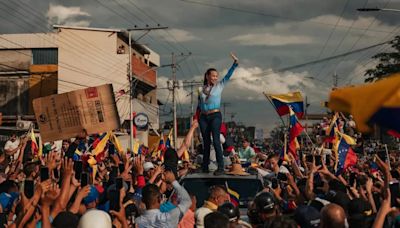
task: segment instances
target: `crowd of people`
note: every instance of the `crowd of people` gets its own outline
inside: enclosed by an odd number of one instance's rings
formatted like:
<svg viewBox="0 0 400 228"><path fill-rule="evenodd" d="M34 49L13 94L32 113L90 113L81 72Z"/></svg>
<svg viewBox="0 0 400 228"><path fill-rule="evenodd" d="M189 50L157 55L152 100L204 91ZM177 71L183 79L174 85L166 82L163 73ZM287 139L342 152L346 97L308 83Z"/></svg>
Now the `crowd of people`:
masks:
<svg viewBox="0 0 400 228"><path fill-rule="evenodd" d="M286 145L268 145L266 151L253 148L250 139L241 138L241 146L235 146L221 121L220 103L222 90L238 65L238 58L232 53L233 65L223 79L218 83L218 72L211 67L205 74L204 85L200 94L198 114L180 147L160 146L153 151L122 149L114 136L112 141L105 137L83 133L72 139L38 145L33 134L18 136L13 133L0 151L0 227L40 227L121 228L134 227L229 228L244 227L323 228L400 227L400 154L399 150L382 150L379 142L366 146L361 145L362 137L356 131L356 124L351 116L335 115L331 120L326 119L314 128L314 133L307 144L293 152L285 153ZM179 180L194 172L199 172L219 178L224 175L253 175L263 183L257 193L246 199L240 198L240 192L235 192L235 199L227 185L208 185L208 195L206 201L198 203L199 191L188 192ZM351 146L346 144L346 152L334 147L331 137L335 137L336 131L331 134L333 125L342 134L358 139L359 144L351 145L357 153L357 158L348 163L345 154ZM190 151L190 156L185 156L190 146L194 133L199 126L203 144L195 151Z"/></svg>
<svg viewBox="0 0 400 228"><path fill-rule="evenodd" d="M2 226L10 227L180 227L400 227L400 193L399 188L400 168L399 151L389 151L387 158L375 153L358 154L358 163L339 174L335 171L335 162L332 155L305 152L297 161L292 154L288 153L288 159L282 160L279 152L274 153L254 152L249 145L248 140L243 140L242 148L236 148L237 153L224 154L231 158L231 164L224 164L225 171L235 163L252 163L245 171L256 171L263 179L263 188L250 202L245 213L232 203L226 186L210 186L208 198L200 208L196 208L196 192L188 192L178 183L181 177L192 172L202 172L201 164L195 164L195 160L177 162L188 147L198 124L196 120L181 146L176 149L170 147L163 149L163 161L148 154L135 155L130 152L119 153L113 150L111 144L106 146L103 152L93 158L90 153L96 140L91 136L83 136L70 140L64 140L60 148L54 144L44 146L49 149L39 157L32 152L31 141L26 137L12 136L1 151L0 160L0 205ZM96 159L96 169L93 165L92 159Z"/></svg>

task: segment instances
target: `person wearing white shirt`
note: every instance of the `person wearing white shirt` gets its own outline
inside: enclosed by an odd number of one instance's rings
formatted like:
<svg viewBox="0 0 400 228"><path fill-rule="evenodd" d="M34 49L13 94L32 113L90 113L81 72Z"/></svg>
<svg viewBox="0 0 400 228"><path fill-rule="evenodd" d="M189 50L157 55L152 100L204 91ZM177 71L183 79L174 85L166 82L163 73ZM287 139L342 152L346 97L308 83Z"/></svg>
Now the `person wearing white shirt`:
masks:
<svg viewBox="0 0 400 228"><path fill-rule="evenodd" d="M19 140L15 133L13 133L10 137L10 139L5 143L4 150L7 156L11 156L15 161L18 158L22 144L20 142L20 138Z"/></svg>

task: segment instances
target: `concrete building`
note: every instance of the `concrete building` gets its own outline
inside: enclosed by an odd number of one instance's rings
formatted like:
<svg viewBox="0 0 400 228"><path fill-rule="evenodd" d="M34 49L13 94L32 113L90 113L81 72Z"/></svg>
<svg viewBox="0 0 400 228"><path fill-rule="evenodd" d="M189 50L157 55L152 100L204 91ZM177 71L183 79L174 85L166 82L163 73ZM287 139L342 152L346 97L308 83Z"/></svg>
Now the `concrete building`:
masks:
<svg viewBox="0 0 400 228"><path fill-rule="evenodd" d="M92 86L96 86L112 82L122 126L129 130L129 121L130 116L129 101L130 86L129 79L129 40L127 31L119 29L106 29L63 26L54 26L54 32L50 33L20 34L6 34L0 35L0 111L5 116L19 116L33 115L32 100L38 97L67 92ZM160 66L160 56L146 46L136 44L132 41L132 60L130 64L135 78L133 85L133 113L145 113L149 118L149 122L152 128L159 129L159 110L156 91L157 79L156 67ZM147 145L148 130L137 130L137 136L141 142Z"/></svg>

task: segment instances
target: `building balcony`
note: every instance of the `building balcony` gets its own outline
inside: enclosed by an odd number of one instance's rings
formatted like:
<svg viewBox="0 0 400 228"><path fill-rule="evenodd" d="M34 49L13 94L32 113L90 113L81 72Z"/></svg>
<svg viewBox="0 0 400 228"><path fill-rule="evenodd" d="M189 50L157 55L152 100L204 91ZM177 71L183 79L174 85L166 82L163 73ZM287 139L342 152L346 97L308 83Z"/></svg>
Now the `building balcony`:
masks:
<svg viewBox="0 0 400 228"><path fill-rule="evenodd" d="M151 67L147 65L143 62L137 57L133 55L132 58L132 72L134 77L143 82L149 85L154 88L156 87L157 83L157 77L156 70L151 69Z"/></svg>

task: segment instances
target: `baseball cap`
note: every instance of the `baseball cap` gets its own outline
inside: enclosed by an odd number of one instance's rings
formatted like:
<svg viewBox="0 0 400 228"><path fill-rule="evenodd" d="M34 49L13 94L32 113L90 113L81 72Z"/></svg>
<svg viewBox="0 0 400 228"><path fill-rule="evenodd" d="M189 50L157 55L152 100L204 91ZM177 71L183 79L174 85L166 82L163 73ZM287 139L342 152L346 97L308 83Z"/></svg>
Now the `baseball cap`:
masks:
<svg viewBox="0 0 400 228"><path fill-rule="evenodd" d="M89 204L93 202L97 199L99 198L99 193L95 186L90 186L90 191L88 195L83 199L83 201L85 205Z"/></svg>
<svg viewBox="0 0 400 228"><path fill-rule="evenodd" d="M150 169L154 169L155 168L152 162L145 162L143 165L144 171L146 171L146 172L150 170Z"/></svg>
<svg viewBox="0 0 400 228"><path fill-rule="evenodd" d="M294 219L301 228L310 228L319 227L320 224L320 220L321 216L319 211L315 208L311 206L300 205L296 210L294 215Z"/></svg>

